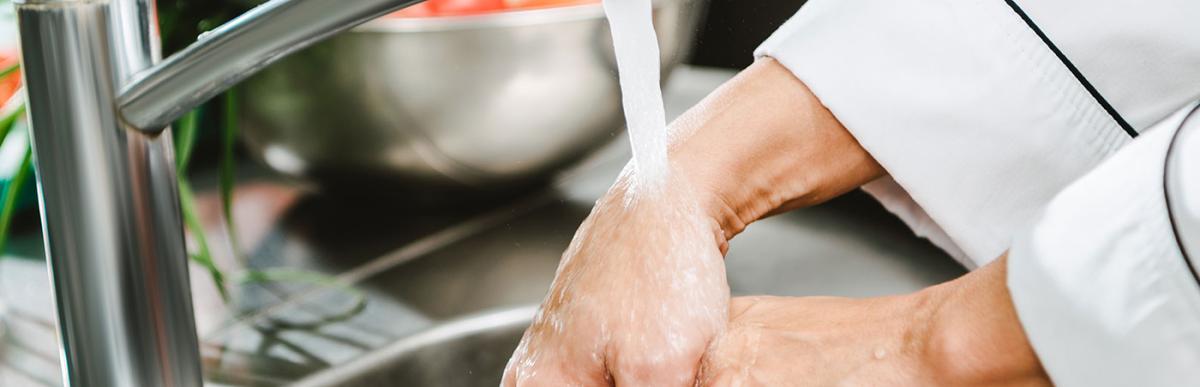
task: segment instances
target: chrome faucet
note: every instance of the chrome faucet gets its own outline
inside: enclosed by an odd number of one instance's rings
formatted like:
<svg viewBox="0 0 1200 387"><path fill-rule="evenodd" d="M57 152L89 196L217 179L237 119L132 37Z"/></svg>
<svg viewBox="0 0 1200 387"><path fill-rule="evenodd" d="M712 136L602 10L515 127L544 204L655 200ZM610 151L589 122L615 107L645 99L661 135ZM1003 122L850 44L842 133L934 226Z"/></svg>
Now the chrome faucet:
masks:
<svg viewBox="0 0 1200 387"><path fill-rule="evenodd" d="M202 374L189 282L183 227L169 122L282 57L363 22L422 0L272 0L202 36L198 42L158 64L160 52L154 0L15 0L45 240L56 306L64 383L75 386L201 386Z"/></svg>

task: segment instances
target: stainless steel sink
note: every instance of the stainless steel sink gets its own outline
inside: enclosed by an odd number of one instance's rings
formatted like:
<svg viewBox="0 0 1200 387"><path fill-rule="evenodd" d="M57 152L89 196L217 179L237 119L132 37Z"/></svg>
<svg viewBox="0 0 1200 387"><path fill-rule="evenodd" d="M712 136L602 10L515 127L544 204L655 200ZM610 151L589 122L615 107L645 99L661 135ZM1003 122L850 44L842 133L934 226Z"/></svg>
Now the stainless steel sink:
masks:
<svg viewBox="0 0 1200 387"><path fill-rule="evenodd" d="M532 306L486 313L442 324L407 338L348 364L319 373L295 385L307 387L331 386L497 386L509 356L518 343L525 328L530 322L537 306Z"/></svg>

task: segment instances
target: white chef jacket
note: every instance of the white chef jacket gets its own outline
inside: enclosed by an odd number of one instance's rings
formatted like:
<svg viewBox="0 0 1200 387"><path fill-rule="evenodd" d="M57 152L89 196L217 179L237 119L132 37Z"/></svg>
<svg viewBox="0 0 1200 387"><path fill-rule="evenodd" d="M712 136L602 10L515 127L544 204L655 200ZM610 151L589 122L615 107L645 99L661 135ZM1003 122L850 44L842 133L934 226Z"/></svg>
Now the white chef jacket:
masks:
<svg viewBox="0 0 1200 387"><path fill-rule="evenodd" d="M915 230L972 268L984 265L1008 250L1022 230L1030 228L1054 195L1132 142L1135 136L1156 131L1155 125L1200 98L1200 0L811 0L757 50L756 55L773 57L801 79L889 173L889 177L863 187ZM1098 298L1079 292L1061 292L1058 308L1035 308L1020 299L1080 282L1071 265L1043 265L1039 276L1020 255L1011 259L1010 284L1023 325L1029 335L1055 382L1067 385L1118 385L1129 379L1102 379L1115 371L1076 367L1083 364L1117 367L1129 372L1155 368L1147 363L1171 352L1127 356L1116 343L1139 337L1129 332L1111 332L1110 340L1097 340L1069 348L1056 344L1057 321L1077 321L1110 317L1116 305L1159 302L1137 290L1158 279L1176 276L1178 267L1164 264L1137 280L1105 282L1109 277L1089 278L1118 297ZM1200 328L1194 320L1177 314L1152 314L1127 318L1164 319L1157 324ZM1109 356L1112 363L1058 361L1087 350L1094 356ZM1191 376L1200 378L1200 362L1192 362ZM1197 302L1191 294L1178 294L1179 301ZM1199 291L1178 285L1174 291Z"/></svg>
<svg viewBox="0 0 1200 387"><path fill-rule="evenodd" d="M1058 194L1030 229L1018 235L1008 259L1008 278L1012 299L1031 343L1052 380L1062 386L1179 386L1200 384L1200 285L1189 264L1200 263L1185 259L1166 202L1164 172L1169 146L1186 113L1194 111L1191 105L1160 124ZM1186 147L1178 143L1173 151L1200 156L1200 143L1192 142ZM1200 132L1200 113L1195 113L1185 129ZM1192 184L1200 184L1200 172L1183 175ZM1178 229L1180 233L1199 230Z"/></svg>

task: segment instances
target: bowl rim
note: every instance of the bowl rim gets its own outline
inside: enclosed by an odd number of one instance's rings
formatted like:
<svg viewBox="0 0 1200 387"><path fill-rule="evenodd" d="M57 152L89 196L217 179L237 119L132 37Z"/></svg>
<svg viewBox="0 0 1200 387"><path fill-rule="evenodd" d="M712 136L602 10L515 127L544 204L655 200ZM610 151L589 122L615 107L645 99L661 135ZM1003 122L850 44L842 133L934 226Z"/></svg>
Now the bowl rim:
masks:
<svg viewBox="0 0 1200 387"><path fill-rule="evenodd" d="M441 16L413 18L396 18L382 17L365 23L353 29L353 32L366 33L411 32L457 30L510 27L570 22L606 18L601 2L583 4L535 8L470 15ZM691 0L653 0L656 9L672 3L683 3Z"/></svg>

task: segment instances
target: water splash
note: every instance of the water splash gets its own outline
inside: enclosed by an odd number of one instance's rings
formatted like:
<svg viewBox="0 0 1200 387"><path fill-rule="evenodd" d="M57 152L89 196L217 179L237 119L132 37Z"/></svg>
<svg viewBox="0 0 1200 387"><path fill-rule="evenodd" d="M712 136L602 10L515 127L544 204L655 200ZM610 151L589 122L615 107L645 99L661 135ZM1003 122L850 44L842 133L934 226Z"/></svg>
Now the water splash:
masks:
<svg viewBox="0 0 1200 387"><path fill-rule="evenodd" d="M624 110L632 148L636 182L638 186L651 187L660 185L668 173L667 136L665 112L660 84L660 57L657 37L654 32L651 0L604 0L603 5L608 18L615 50Z"/></svg>

